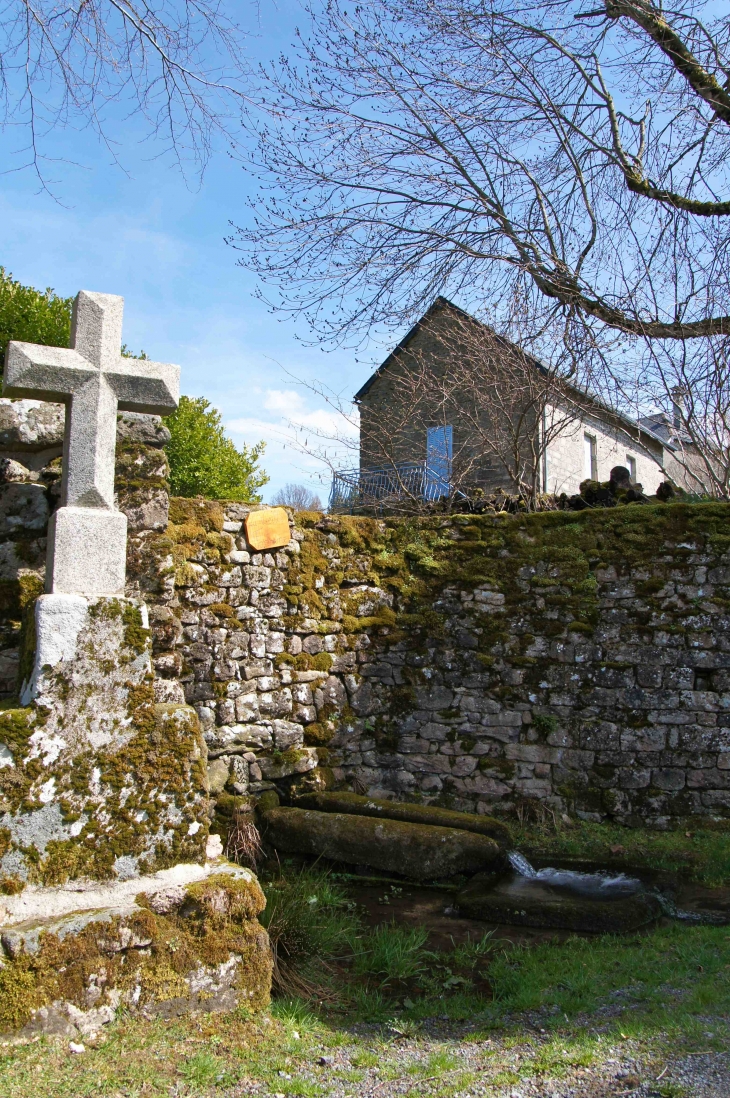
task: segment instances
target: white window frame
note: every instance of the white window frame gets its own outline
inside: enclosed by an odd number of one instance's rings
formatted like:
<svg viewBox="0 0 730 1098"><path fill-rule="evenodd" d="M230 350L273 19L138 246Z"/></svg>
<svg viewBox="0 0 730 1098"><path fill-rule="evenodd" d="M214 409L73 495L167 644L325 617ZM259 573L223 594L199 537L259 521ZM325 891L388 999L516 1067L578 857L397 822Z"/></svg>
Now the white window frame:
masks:
<svg viewBox="0 0 730 1098"><path fill-rule="evenodd" d="M585 475L584 479L589 479L594 481L598 480L597 440L596 436L588 432L584 432L584 467Z"/></svg>
<svg viewBox="0 0 730 1098"><path fill-rule="evenodd" d="M637 468L636 457L630 454L626 454L626 460L628 469L632 482L636 482Z"/></svg>

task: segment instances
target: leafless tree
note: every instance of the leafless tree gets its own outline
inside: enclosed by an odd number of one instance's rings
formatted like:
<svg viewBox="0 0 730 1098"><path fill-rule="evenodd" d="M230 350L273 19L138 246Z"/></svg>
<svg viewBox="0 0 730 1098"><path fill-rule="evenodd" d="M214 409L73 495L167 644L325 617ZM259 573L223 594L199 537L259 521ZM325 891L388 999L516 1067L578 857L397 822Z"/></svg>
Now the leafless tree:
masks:
<svg viewBox="0 0 730 1098"><path fill-rule="evenodd" d="M48 139L51 131L67 126L91 127L113 153L116 135L133 119L143 119L142 134L156 139L182 163L190 160L202 171L209 155L214 134L226 131L229 120L240 115L245 83L241 28L230 17L222 0L71 0L70 4L47 0L0 0L0 128L19 136L15 159L6 162L5 171L32 166L45 187L50 169Z"/></svg>
<svg viewBox="0 0 730 1098"><path fill-rule="evenodd" d="M702 355L690 353L683 343L670 356L662 346L650 345L646 351L645 383L658 405L665 403L666 393L671 395L671 412L654 428L668 440L671 448L666 465L667 474L690 492L722 499L730 499L730 365L728 361L728 342L724 340L709 340Z"/></svg>
<svg viewBox="0 0 730 1098"><path fill-rule="evenodd" d="M304 485L288 483L274 495L271 501L272 505L288 507L296 511L319 511L323 509L320 497Z"/></svg>
<svg viewBox="0 0 730 1098"><path fill-rule="evenodd" d="M342 342L374 326L397 327L414 318L441 292L494 320L519 286L532 315L527 347L550 365L560 356L567 377L579 363L605 398L644 407L652 395L667 409L684 372L715 381L694 391L701 421L714 449L727 456L728 407L727 341L730 336L730 193L727 156L730 133L730 16L710 0L675 0L667 8L649 0L379 0L358 7L332 0L311 13L311 32L300 37L297 55L262 73L259 115L249 115L258 140L249 160L268 187L233 241L262 280L275 288L271 301L280 309L304 313L319 336ZM715 477L710 490L727 494Z"/></svg>

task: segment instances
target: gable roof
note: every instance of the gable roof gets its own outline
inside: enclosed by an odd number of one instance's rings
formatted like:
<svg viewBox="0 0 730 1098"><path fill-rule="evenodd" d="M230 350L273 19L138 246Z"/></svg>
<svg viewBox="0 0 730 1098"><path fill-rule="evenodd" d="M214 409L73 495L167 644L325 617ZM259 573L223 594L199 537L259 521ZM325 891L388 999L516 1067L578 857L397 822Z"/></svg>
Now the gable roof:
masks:
<svg viewBox="0 0 730 1098"><path fill-rule="evenodd" d="M546 366L537 359L494 331L445 297L440 294L429 307L423 316L416 322L354 396L354 401L358 402L364 398L375 383L403 352L414 338L435 315L448 309L471 323L491 332L496 341L509 350L516 350L531 364L544 375L549 372ZM565 380L565 386L595 407L596 413L605 418L617 421L624 427L640 436L645 436L669 450L677 449L677 443L663 427L664 413L635 420L631 417L612 408L595 395Z"/></svg>
<svg viewBox="0 0 730 1098"><path fill-rule="evenodd" d="M416 322L354 396L355 403L361 400L369 391L375 382L392 363L397 358L431 318L439 312L449 309L457 313L463 318L473 323L485 327L480 322L440 294L429 307L425 314Z"/></svg>

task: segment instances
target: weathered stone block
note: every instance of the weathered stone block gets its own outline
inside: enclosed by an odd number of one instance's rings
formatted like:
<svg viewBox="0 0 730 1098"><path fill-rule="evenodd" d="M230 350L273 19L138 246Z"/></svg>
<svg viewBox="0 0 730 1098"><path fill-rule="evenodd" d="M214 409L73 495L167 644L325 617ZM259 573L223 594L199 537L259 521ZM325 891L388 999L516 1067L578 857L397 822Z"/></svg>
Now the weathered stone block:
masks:
<svg viewBox="0 0 730 1098"><path fill-rule="evenodd" d="M661 789L670 791L682 789L685 785L685 770L677 768L663 768L652 771L652 784Z"/></svg>
<svg viewBox="0 0 730 1098"><path fill-rule="evenodd" d="M52 515L48 528L49 550L46 577L46 590L55 593L82 593L86 595L123 595L125 586L127 519L123 513L88 507L61 507Z"/></svg>
<svg viewBox="0 0 730 1098"><path fill-rule="evenodd" d="M689 769L686 776L686 780L688 788L703 789L730 789L730 771L724 769L722 770L715 768L696 770Z"/></svg>
<svg viewBox="0 0 730 1098"><path fill-rule="evenodd" d="M621 750L626 751L651 752L663 750L666 745L666 731L664 727L649 727L634 729L622 729L620 737Z"/></svg>
<svg viewBox="0 0 730 1098"><path fill-rule="evenodd" d="M223 792L229 776L229 763L227 759L216 759L208 764L207 771L209 789L211 796L215 797Z"/></svg>
<svg viewBox="0 0 730 1098"><path fill-rule="evenodd" d="M271 953L267 935L255 917L266 903L253 873L221 860L204 866L185 865L125 883L105 884L81 891L27 889L21 896L5 898L0 919L6 958L0 969L0 1033L28 1038L43 1034L94 1038L115 1016L118 1010L170 1017L188 1012L225 1010L240 1006L260 1008L268 1003L271 979ZM22 978L23 996L8 994ZM159 980L160 962L164 957L165 979ZM177 950L168 949L170 941L176 942ZM136 901L143 896L146 907Z"/></svg>
<svg viewBox="0 0 730 1098"><path fill-rule="evenodd" d="M272 729L274 744L277 751L285 751L295 747L302 747L304 739L304 729L300 724L278 719L272 722Z"/></svg>
<svg viewBox="0 0 730 1098"><path fill-rule="evenodd" d="M0 486L0 537L17 537L27 532L36 536L45 532L48 521L49 512L46 488L42 484L26 483L5 483Z"/></svg>
<svg viewBox="0 0 730 1098"><path fill-rule="evenodd" d="M277 808L264 814L265 838L280 850L318 855L353 864L361 864L419 879L448 876L481 868L495 861L499 853L499 846L490 838L481 834L387 819L312 811L295 808Z"/></svg>
<svg viewBox="0 0 730 1098"><path fill-rule="evenodd" d="M258 761L263 777L274 781L297 774L302 774L317 767L318 759L316 748L304 747L296 749L291 749L274 757L261 757Z"/></svg>

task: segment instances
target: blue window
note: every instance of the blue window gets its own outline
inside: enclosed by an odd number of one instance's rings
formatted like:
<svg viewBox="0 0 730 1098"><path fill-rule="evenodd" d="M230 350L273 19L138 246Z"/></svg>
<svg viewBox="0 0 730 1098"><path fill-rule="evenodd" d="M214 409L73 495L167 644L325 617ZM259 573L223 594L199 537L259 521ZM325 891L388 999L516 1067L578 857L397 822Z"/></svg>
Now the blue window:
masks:
<svg viewBox="0 0 730 1098"><path fill-rule="evenodd" d="M429 499L437 499L450 493L451 487L453 440L453 426L441 426L427 428L426 494Z"/></svg>

